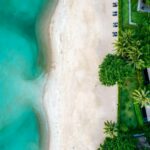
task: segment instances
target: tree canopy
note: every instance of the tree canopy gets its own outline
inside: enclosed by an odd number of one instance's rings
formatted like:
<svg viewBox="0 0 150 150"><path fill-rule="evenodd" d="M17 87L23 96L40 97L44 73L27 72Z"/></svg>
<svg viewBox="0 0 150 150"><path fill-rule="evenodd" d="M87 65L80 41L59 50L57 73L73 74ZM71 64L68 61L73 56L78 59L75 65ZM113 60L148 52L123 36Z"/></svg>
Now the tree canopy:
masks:
<svg viewBox="0 0 150 150"><path fill-rule="evenodd" d="M118 56L112 54L108 54L105 58L102 63L99 67L99 79L103 85L111 86L116 84L117 83L122 84L124 80L128 77L131 77L132 76L134 71L133 67L129 64L123 59Z"/></svg>
<svg viewBox="0 0 150 150"><path fill-rule="evenodd" d="M141 40L136 39L135 37L136 33L131 30L126 30L123 32L121 32L119 39L114 44L116 50L116 54L121 57L125 59L137 69L141 69L145 66L144 62L141 57L142 57L142 53L140 49L141 49Z"/></svg>
<svg viewBox="0 0 150 150"><path fill-rule="evenodd" d="M132 137L129 135L119 135L116 137L112 138L106 137L103 144L101 144L99 149L97 150L136 150L136 140Z"/></svg>
<svg viewBox="0 0 150 150"><path fill-rule="evenodd" d="M134 101L135 99L135 103L137 103L141 105L141 107L146 107L144 106L150 105L150 96L149 98L150 94L150 93L149 89L148 91L145 89L140 89L138 90L134 90L133 95L132 93L133 97Z"/></svg>
<svg viewBox="0 0 150 150"><path fill-rule="evenodd" d="M104 131L104 132L108 137L113 138L116 136L117 136L118 128L117 129L117 124L114 122L110 121L107 121L103 124L105 124Z"/></svg>
<svg viewBox="0 0 150 150"><path fill-rule="evenodd" d="M140 51L142 54L141 58L144 62L145 63L145 67L149 67L150 65L150 60L149 62L150 58L150 35L149 37L150 30L149 25L150 27L150 20L146 20L143 24L143 22L139 25L137 26L136 31L136 37L135 39L137 40L142 39L141 42L141 46Z"/></svg>
<svg viewBox="0 0 150 150"><path fill-rule="evenodd" d="M150 0L146 0L146 4L149 5L150 5Z"/></svg>

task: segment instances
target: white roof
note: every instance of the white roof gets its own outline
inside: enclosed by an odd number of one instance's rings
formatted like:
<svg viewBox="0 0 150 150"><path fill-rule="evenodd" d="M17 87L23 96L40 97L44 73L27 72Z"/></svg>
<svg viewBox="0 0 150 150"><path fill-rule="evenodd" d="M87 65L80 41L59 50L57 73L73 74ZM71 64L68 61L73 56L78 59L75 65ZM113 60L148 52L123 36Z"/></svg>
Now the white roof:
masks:
<svg viewBox="0 0 150 150"><path fill-rule="evenodd" d="M145 106L145 107L147 118L148 123L150 120L150 106Z"/></svg>

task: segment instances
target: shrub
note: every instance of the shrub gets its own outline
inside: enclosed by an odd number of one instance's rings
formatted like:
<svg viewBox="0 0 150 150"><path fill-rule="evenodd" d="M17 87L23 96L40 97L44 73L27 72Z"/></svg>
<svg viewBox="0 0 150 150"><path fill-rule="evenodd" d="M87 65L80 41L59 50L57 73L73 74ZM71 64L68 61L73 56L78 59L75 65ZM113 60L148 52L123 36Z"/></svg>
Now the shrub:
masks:
<svg viewBox="0 0 150 150"><path fill-rule="evenodd" d="M150 58L150 37L149 35L150 31L149 24L150 26L150 21L148 20L144 21L146 22L142 22L142 24L138 25L137 28L135 28L136 37L134 38L137 40L141 40L141 44L140 51L142 54L142 56L141 57L144 62L147 68L148 67L150 66L150 60L149 62Z"/></svg>
<svg viewBox="0 0 150 150"><path fill-rule="evenodd" d="M134 70L125 60L118 56L112 54L108 54L102 63L99 67L99 79L103 85L111 86L116 84L117 83L122 84L125 80L127 77L131 77L133 74Z"/></svg>
<svg viewBox="0 0 150 150"><path fill-rule="evenodd" d="M149 5L150 5L150 0L146 0L146 4Z"/></svg>
<svg viewBox="0 0 150 150"><path fill-rule="evenodd" d="M117 136L118 128L117 129L117 124L114 122L111 121L107 121L103 123L105 124L104 131L104 133L111 138L115 138L113 137Z"/></svg>
<svg viewBox="0 0 150 150"><path fill-rule="evenodd" d="M97 150L135 150L136 148L136 140L134 138L129 135L122 134L112 139L112 138L105 137L107 138L105 139L103 144L101 144L99 149Z"/></svg>

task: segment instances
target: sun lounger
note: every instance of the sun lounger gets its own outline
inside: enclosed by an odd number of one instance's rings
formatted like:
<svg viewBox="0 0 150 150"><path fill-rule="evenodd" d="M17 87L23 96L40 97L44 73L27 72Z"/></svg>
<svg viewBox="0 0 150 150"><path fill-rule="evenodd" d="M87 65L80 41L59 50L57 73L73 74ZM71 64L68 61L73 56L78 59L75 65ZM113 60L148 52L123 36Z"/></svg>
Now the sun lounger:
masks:
<svg viewBox="0 0 150 150"><path fill-rule="evenodd" d="M112 14L112 16L117 16L118 14L118 12L117 11L113 11Z"/></svg>
<svg viewBox="0 0 150 150"><path fill-rule="evenodd" d="M116 2L111 3L113 4L113 7L117 7L118 5L118 3Z"/></svg>
<svg viewBox="0 0 150 150"><path fill-rule="evenodd" d="M118 35L118 33L116 32L112 32L113 37L117 37Z"/></svg>

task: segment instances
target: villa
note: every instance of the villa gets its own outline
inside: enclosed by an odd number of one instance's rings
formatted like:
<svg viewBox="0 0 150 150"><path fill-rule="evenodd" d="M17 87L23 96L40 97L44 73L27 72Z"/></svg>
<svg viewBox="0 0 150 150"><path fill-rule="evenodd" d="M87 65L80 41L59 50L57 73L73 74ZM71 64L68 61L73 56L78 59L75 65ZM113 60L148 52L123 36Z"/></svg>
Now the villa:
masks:
<svg viewBox="0 0 150 150"><path fill-rule="evenodd" d="M140 110L142 110L143 119L145 123L146 123L150 122L150 106L145 106L147 107L144 107Z"/></svg>
<svg viewBox="0 0 150 150"><path fill-rule="evenodd" d="M144 73L145 84L149 84L150 82L150 68L146 68L148 69L144 69L143 73Z"/></svg>
<svg viewBox="0 0 150 150"><path fill-rule="evenodd" d="M138 0L138 6L137 10L139 11L146 12L150 12L150 9L149 0Z"/></svg>
<svg viewBox="0 0 150 150"><path fill-rule="evenodd" d="M142 108L142 113L144 121L145 122L150 122L150 106L147 106ZM145 85L146 85L150 84L150 68L146 68L145 70L144 68L143 74L144 72Z"/></svg>

